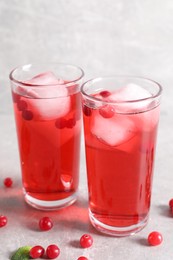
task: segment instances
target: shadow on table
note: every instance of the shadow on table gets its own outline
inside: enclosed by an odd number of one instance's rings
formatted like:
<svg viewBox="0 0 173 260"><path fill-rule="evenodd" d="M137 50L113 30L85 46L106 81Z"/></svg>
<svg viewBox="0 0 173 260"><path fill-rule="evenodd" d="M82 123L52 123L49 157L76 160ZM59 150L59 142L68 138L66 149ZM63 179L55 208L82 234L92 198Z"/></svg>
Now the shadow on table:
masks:
<svg viewBox="0 0 173 260"><path fill-rule="evenodd" d="M161 216L169 218L173 215L172 214L168 205L162 204L154 206L156 207L156 209Z"/></svg>
<svg viewBox="0 0 173 260"><path fill-rule="evenodd" d="M65 208L59 210L53 211L43 211L35 209L30 206L25 202L24 197L21 186L21 183L16 183L13 187L9 188L4 187L0 187L0 214L5 215L9 218L13 219L16 223L20 221L20 224L33 231L40 232L38 223L40 219L45 216L52 218L54 224L54 228L58 230L59 228L62 230L66 230L67 228L80 230L83 232L95 232L90 223L88 213L88 202L84 195L79 192L77 200L74 204Z"/></svg>

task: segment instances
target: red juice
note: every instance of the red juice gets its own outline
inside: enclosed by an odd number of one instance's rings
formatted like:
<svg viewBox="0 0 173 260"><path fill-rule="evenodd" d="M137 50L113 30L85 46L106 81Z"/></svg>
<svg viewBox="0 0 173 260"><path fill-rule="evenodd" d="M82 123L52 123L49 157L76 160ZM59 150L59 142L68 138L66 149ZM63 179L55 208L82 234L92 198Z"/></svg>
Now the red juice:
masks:
<svg viewBox="0 0 173 260"><path fill-rule="evenodd" d="M89 197L89 203L90 213L95 220L104 225L121 228L132 226L142 222L146 222L149 211L150 205L153 170L154 159L158 119L159 121L159 106L153 108L139 113L120 113L106 105L101 106L96 104L92 101L84 101L83 107L84 129L85 135L86 157Z"/></svg>
<svg viewBox="0 0 173 260"><path fill-rule="evenodd" d="M14 109L16 124L18 139L24 190L27 195L38 200L49 201L55 201L64 199L74 194L77 190L78 185L79 165L80 143L80 93L75 93L68 96L68 101L69 105L68 112L61 116L58 110L53 111L53 106L60 103L59 111L64 104L64 99L60 97L51 98L50 101L46 98L40 99L20 95L13 91L12 93L13 97ZM46 106L54 104L50 109L51 116L43 112Z"/></svg>

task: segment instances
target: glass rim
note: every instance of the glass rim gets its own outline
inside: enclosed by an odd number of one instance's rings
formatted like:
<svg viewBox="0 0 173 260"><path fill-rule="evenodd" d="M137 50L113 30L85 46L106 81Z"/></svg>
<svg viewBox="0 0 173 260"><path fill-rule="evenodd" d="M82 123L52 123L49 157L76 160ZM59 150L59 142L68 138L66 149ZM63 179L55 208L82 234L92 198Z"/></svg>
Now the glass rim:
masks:
<svg viewBox="0 0 173 260"><path fill-rule="evenodd" d="M144 101L151 100L155 99L161 96L163 90L161 85L156 81L149 78L144 77L140 76L124 75L114 75L110 76L96 77L88 80L81 85L81 91L82 95L83 95L89 99L94 101L101 102L107 104L122 104L142 102ZM109 79L124 79L132 79L148 81L151 85L151 83L158 87L158 89L157 93L151 96L145 98L130 100L120 100L116 101L112 100L104 100L101 98L95 97L91 95L93 94L87 94L87 93L84 89L85 86L90 83L94 83L98 81L98 82L102 80Z"/></svg>
<svg viewBox="0 0 173 260"><path fill-rule="evenodd" d="M78 66L72 64L56 62L51 62L47 63L43 62L45 63L30 63L15 67L10 73L9 75L9 79L16 84L18 84L24 86L36 87L40 86L53 86L62 85L66 85L80 81L84 76L84 73L83 69ZM21 80L17 80L14 76L14 73L20 70L22 71L24 67L29 68L34 67L32 66L47 65L45 64L49 65L53 65L67 66L77 69L80 73L80 75L76 78L74 80L70 80L64 83L64 82L49 84L34 84L25 82Z"/></svg>

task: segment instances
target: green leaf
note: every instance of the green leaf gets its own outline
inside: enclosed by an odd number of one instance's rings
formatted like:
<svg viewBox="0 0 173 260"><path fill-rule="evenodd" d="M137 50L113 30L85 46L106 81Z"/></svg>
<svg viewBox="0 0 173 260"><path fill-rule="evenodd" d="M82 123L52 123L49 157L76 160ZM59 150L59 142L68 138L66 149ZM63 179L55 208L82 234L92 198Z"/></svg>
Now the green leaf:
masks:
<svg viewBox="0 0 173 260"><path fill-rule="evenodd" d="M13 255L11 258L11 260L26 260L30 259L29 252L31 248L31 246L23 246L25 247L20 247Z"/></svg>

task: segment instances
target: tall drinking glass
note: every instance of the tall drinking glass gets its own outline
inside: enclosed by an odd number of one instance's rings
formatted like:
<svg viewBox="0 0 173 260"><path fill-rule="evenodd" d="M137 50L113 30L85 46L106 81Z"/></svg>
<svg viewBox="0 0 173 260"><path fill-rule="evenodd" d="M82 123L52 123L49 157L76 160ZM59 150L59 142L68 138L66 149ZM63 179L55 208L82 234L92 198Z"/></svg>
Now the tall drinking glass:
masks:
<svg viewBox="0 0 173 260"><path fill-rule="evenodd" d="M80 97L80 85L84 74L82 70L76 66L58 63L60 64L30 64L19 67L13 70L10 74L11 85L14 110L18 140L20 158L24 193L26 202L39 209L46 210L56 209L70 205L76 200L78 185L79 173L81 118L80 110L81 106Z"/></svg>
<svg viewBox="0 0 173 260"><path fill-rule="evenodd" d="M154 81L142 78L123 76L116 76L112 77L97 78L84 83L81 89L83 98L83 112L86 154L87 174L88 178L89 200L89 213L91 222L99 231L117 236L125 236L133 234L140 230L146 225L149 214L152 185L157 129L159 119L160 101L162 89L160 85Z"/></svg>

